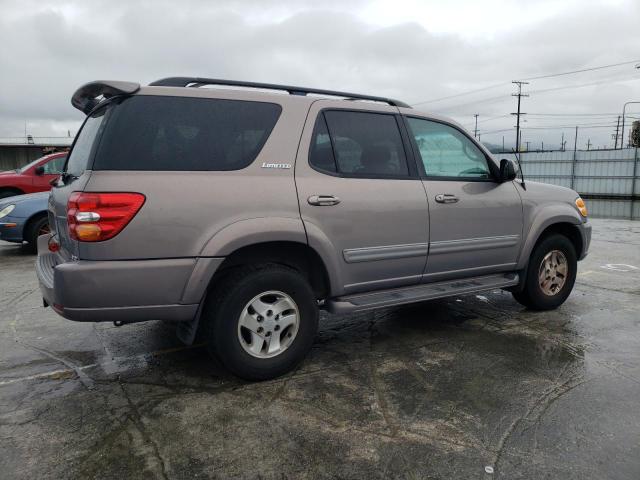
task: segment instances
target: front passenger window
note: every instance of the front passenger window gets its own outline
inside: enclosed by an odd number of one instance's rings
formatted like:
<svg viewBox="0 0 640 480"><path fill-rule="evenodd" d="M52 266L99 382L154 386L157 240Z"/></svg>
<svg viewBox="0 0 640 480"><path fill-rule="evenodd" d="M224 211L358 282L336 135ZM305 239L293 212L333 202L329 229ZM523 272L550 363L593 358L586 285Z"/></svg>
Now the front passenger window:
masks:
<svg viewBox="0 0 640 480"><path fill-rule="evenodd" d="M491 178L489 167L485 155L473 142L457 129L442 123L409 117L407 119L409 127L417 145L422 161L427 176L478 179L487 179Z"/></svg>

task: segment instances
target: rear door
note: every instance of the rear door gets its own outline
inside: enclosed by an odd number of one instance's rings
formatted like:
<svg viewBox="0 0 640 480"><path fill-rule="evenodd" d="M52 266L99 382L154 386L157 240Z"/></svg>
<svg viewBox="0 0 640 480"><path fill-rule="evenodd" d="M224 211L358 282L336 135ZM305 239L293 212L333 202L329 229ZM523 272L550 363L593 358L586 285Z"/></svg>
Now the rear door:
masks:
<svg viewBox="0 0 640 480"><path fill-rule="evenodd" d="M334 295L400 286L419 282L425 265L427 250L428 228L428 212L425 192L417 173L406 133L401 127L401 119L395 108L371 103L355 103L347 109L344 101L319 100L312 104L297 157L295 170L300 209L310 245L332 259L330 267L338 279L338 285L332 285Z"/></svg>
<svg viewBox="0 0 640 480"><path fill-rule="evenodd" d="M75 140L64 167L64 182L61 177L51 190L49 201L49 216L51 232L56 236L61 246L60 253L66 260L78 258L78 242L70 238L67 226L67 203L69 198L74 191L82 191L89 179L91 173L87 168L88 163L95 150L96 144L103 127L108 110L108 106L100 109L87 117Z"/></svg>
<svg viewBox="0 0 640 480"><path fill-rule="evenodd" d="M428 198L430 211L430 231L429 256L423 281L433 281L514 270L519 255L523 224L521 199L513 182L500 183L498 179L499 169L485 151L463 131L454 125L431 119L410 116L405 118L407 127L419 160L418 164Z"/></svg>

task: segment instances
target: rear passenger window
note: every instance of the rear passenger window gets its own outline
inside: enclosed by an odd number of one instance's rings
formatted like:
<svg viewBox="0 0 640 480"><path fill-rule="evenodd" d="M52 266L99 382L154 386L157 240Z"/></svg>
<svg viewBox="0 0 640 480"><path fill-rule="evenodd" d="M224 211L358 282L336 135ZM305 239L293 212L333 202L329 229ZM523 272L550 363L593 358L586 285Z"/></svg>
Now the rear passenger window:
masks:
<svg viewBox="0 0 640 480"><path fill-rule="evenodd" d="M337 170L333 151L325 119L323 114L320 114L317 119L310 154L310 164L320 170L331 172L336 172Z"/></svg>
<svg viewBox="0 0 640 480"><path fill-rule="evenodd" d="M94 170L140 170L191 171L236 170L248 166L257 156L267 140L281 112L281 107L277 104L247 101L140 95L128 98L112 109L94 163Z"/></svg>
<svg viewBox="0 0 640 480"><path fill-rule="evenodd" d="M408 176L409 172L401 136L395 117L391 115L365 112L345 111L332 111L319 115L313 140L310 159L312 165L322 170L335 171L349 176L368 177L389 177ZM322 139L330 137L331 142L327 142ZM334 169L332 169L330 160L334 160ZM333 148L329 155L329 148ZM319 151L326 152L320 155Z"/></svg>

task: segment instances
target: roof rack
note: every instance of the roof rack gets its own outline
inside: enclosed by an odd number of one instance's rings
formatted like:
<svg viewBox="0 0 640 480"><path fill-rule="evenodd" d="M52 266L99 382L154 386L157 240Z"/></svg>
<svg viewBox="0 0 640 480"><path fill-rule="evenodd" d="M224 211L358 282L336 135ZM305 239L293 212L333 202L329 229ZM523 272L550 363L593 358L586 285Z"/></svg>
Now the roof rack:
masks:
<svg viewBox="0 0 640 480"><path fill-rule="evenodd" d="M292 95L299 95L304 96L308 94L313 94L342 97L351 100L366 100L386 103L392 106L400 107L411 108L409 105L401 101L388 98L359 94L344 92L303 87L265 83L251 82L194 77L170 77L154 81L148 85L153 86L186 87L188 86L197 87L205 85L213 85L234 86L264 89L282 90L287 92Z"/></svg>

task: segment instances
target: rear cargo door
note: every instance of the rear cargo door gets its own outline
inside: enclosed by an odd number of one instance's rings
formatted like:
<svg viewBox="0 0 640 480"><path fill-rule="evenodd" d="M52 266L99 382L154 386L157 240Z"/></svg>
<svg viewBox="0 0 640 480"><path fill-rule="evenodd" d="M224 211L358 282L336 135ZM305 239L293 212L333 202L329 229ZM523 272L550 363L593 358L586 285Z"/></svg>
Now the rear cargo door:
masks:
<svg viewBox="0 0 640 480"><path fill-rule="evenodd" d="M58 180L52 189L49 199L49 217L52 234L56 235L61 247L60 253L67 260L78 258L78 243L69 236L66 216L68 199L74 191L83 191L89 179L91 172L87 168L94 151L108 112L108 107L104 107L88 116L75 140L67 160L62 177Z"/></svg>

